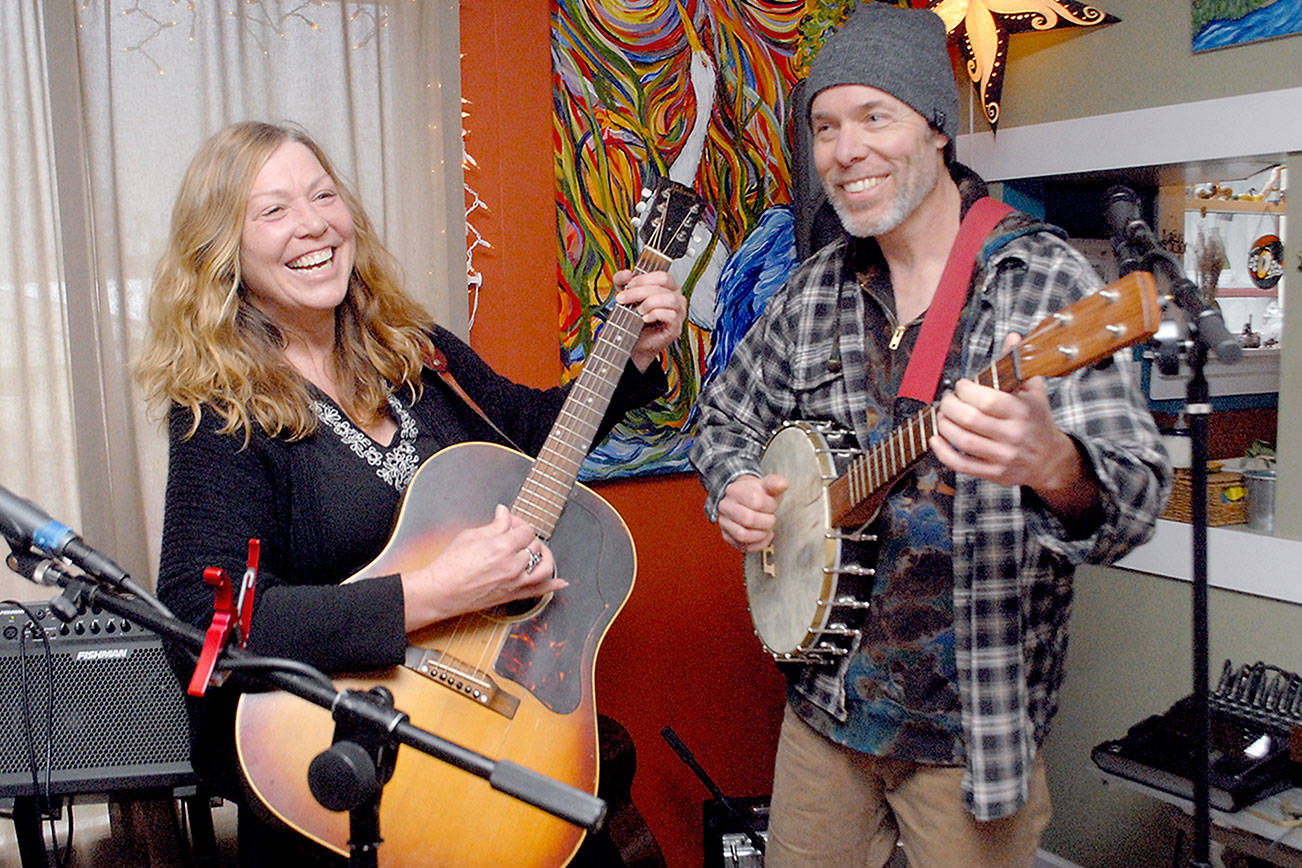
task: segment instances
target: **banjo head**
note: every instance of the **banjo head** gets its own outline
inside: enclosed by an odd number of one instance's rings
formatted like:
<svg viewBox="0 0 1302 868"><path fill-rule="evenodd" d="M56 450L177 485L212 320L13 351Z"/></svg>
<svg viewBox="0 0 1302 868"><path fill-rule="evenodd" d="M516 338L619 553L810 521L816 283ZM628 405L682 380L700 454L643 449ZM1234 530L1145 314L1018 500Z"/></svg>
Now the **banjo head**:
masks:
<svg viewBox="0 0 1302 868"><path fill-rule="evenodd" d="M828 536L830 517L826 486L835 476L835 467L825 439L817 429L805 422L790 422L782 426L771 436L760 463L763 474L780 474L790 482L776 513L775 536L772 545L764 551L745 554L744 567L748 602L756 634L767 651L778 659L797 658L818 639L830 616L836 587L837 543Z"/></svg>

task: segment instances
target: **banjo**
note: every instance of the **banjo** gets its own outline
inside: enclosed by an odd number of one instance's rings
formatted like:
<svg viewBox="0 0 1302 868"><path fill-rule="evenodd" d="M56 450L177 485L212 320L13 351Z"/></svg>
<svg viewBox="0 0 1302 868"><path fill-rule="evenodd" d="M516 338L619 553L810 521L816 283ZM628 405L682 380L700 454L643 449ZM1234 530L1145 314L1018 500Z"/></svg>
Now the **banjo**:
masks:
<svg viewBox="0 0 1302 868"><path fill-rule="evenodd" d="M828 663L857 648L873 575L874 536L865 532L893 487L928 450L928 439L937 432L938 404L933 403L895 428L885 439L864 453L854 448L851 434L826 423L795 421L783 424L770 436L760 460L761 475L780 474L790 482L776 512L773 542L764 550L746 554L744 564L747 598L755 632L767 652L780 662ZM1009 393L1030 376L1058 377L1097 362L1156 333L1161 319L1152 275L1137 271L1045 318L1024 339L974 379L980 383Z"/></svg>

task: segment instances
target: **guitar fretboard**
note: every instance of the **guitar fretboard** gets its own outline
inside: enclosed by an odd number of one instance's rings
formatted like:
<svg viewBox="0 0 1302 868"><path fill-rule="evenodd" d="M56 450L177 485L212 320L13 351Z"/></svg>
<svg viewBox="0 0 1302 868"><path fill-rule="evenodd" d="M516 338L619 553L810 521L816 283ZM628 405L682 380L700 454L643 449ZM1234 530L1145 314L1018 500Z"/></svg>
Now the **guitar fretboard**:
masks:
<svg viewBox="0 0 1302 868"><path fill-rule="evenodd" d="M595 343L512 507L512 512L527 520L540 538L550 538L576 479L642 328L642 319L633 307L616 304L601 328ZM646 247L633 268L637 274L666 269L670 261L652 247Z"/></svg>
<svg viewBox="0 0 1302 868"><path fill-rule="evenodd" d="M1154 334L1162 320L1152 275L1137 270L1040 321L1028 335L975 378L979 384L1012 393L1023 380L1037 376L1058 377L1105 358ZM928 449L927 442L937 431L938 407L933 403L906 421L881 442L851 462L846 472L828 485L827 492L833 526L845 527L862 525L873 518L892 486Z"/></svg>

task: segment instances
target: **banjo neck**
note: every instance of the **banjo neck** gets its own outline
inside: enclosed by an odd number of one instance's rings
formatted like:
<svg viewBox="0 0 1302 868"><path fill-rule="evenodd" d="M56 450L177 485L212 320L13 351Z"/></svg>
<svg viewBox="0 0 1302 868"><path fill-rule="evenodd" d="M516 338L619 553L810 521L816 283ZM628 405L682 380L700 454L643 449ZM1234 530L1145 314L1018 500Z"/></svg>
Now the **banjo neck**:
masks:
<svg viewBox="0 0 1302 868"><path fill-rule="evenodd" d="M873 519L890 490L929 450L928 440L937 433L939 402L935 402L918 412L892 431L885 439L852 461L844 473L829 485L828 495L833 527L858 526ZM1007 392L1013 391L1020 384L1013 352L997 361L974 378L980 384Z"/></svg>

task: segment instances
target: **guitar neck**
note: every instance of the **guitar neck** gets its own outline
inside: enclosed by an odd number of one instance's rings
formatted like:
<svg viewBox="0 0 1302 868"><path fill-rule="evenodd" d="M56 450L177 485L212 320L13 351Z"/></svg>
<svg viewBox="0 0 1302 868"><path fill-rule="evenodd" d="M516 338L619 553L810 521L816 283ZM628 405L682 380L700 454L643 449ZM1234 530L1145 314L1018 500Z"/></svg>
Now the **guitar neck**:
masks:
<svg viewBox="0 0 1302 868"><path fill-rule="evenodd" d="M1135 271L1040 321L1020 342L974 378L979 384L1012 393L1023 380L1036 376L1058 377L1096 362L1155 334L1161 319L1155 284L1150 273ZM872 519L894 483L928 451L927 441L937 432L938 404L932 404L894 430L885 440L852 461L846 472L827 486L833 527L858 526Z"/></svg>
<svg viewBox="0 0 1302 868"><path fill-rule="evenodd" d="M640 316L633 307L615 303L599 332L597 339L512 507L512 512L528 521L540 538L548 539L553 532L611 400L643 326ZM653 248L645 247L633 269L638 274L667 269L669 260Z"/></svg>

